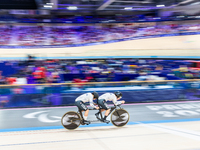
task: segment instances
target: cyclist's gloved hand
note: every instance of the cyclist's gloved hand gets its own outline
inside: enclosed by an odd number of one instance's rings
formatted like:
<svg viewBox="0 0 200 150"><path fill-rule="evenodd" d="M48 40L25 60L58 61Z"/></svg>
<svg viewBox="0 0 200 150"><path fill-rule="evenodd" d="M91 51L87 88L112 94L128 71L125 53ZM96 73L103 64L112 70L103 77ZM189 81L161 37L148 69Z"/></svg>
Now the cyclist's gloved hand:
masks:
<svg viewBox="0 0 200 150"><path fill-rule="evenodd" d="M121 104L124 104L126 102L123 100L122 99Z"/></svg>

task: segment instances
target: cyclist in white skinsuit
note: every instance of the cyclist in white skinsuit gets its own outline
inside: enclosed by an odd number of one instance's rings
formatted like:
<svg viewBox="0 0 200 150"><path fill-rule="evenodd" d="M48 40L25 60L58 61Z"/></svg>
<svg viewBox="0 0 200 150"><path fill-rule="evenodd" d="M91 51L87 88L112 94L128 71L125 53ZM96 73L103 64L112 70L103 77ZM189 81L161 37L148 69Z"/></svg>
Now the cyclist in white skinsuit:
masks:
<svg viewBox="0 0 200 150"><path fill-rule="evenodd" d="M94 109L99 109L99 107L96 107L93 102L93 100L98 99L99 96L97 92L93 92L91 93L86 93L81 95L75 99L75 104L80 110L85 111L83 118L84 119L84 123L88 124L91 122L87 121L88 114L89 112L89 110L85 104L87 102L89 102L91 107L96 108Z"/></svg>
<svg viewBox="0 0 200 150"><path fill-rule="evenodd" d="M97 101L97 102L100 106L102 108L101 111L102 112L106 110L104 117L102 121L108 123L110 122L107 120L106 119L110 112L110 109L106 102L109 101L111 101L115 104L113 105L117 105L124 104L125 102L124 100L120 101L117 100L121 99L122 95L122 93L118 91L117 92L111 93L106 93L100 96L98 100ZM99 119L100 119L99 116L99 112L94 115Z"/></svg>

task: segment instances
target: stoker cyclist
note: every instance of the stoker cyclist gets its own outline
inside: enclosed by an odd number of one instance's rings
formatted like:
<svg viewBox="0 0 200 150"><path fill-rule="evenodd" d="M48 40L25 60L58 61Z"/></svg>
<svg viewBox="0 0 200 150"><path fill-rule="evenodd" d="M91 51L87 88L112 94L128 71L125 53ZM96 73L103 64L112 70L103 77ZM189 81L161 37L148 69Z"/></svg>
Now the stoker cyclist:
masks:
<svg viewBox="0 0 200 150"><path fill-rule="evenodd" d="M75 99L75 104L80 110L85 111L83 118L83 120L84 118L83 123L88 124L90 124L90 121L87 120L88 115L89 111L89 110L85 103L88 102L90 103L90 106L96 109L99 109L99 107L94 105L93 100L98 100L99 94L97 92L94 92L90 93L86 93L79 96Z"/></svg>

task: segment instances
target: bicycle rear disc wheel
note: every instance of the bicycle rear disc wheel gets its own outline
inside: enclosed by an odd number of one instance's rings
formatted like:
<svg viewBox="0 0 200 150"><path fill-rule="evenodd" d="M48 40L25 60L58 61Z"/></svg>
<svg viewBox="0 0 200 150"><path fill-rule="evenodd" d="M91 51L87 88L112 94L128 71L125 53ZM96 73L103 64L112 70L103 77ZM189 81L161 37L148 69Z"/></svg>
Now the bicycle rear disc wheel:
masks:
<svg viewBox="0 0 200 150"><path fill-rule="evenodd" d="M118 127L122 127L128 123L129 122L129 118L130 118L129 114L126 110L122 109L116 109L111 115L111 121L113 125Z"/></svg>
<svg viewBox="0 0 200 150"><path fill-rule="evenodd" d="M70 111L66 113L62 116L61 122L64 128L68 129L69 130L73 130L79 127L80 125L81 119L80 115L76 112L72 111Z"/></svg>

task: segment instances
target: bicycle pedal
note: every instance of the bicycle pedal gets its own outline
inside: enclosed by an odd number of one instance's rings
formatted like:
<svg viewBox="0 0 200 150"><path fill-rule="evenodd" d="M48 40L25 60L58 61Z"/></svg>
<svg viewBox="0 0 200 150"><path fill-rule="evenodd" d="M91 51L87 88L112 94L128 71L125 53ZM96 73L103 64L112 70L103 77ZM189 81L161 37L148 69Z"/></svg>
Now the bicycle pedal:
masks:
<svg viewBox="0 0 200 150"><path fill-rule="evenodd" d="M90 123L90 121L83 121L83 123L89 125Z"/></svg>

